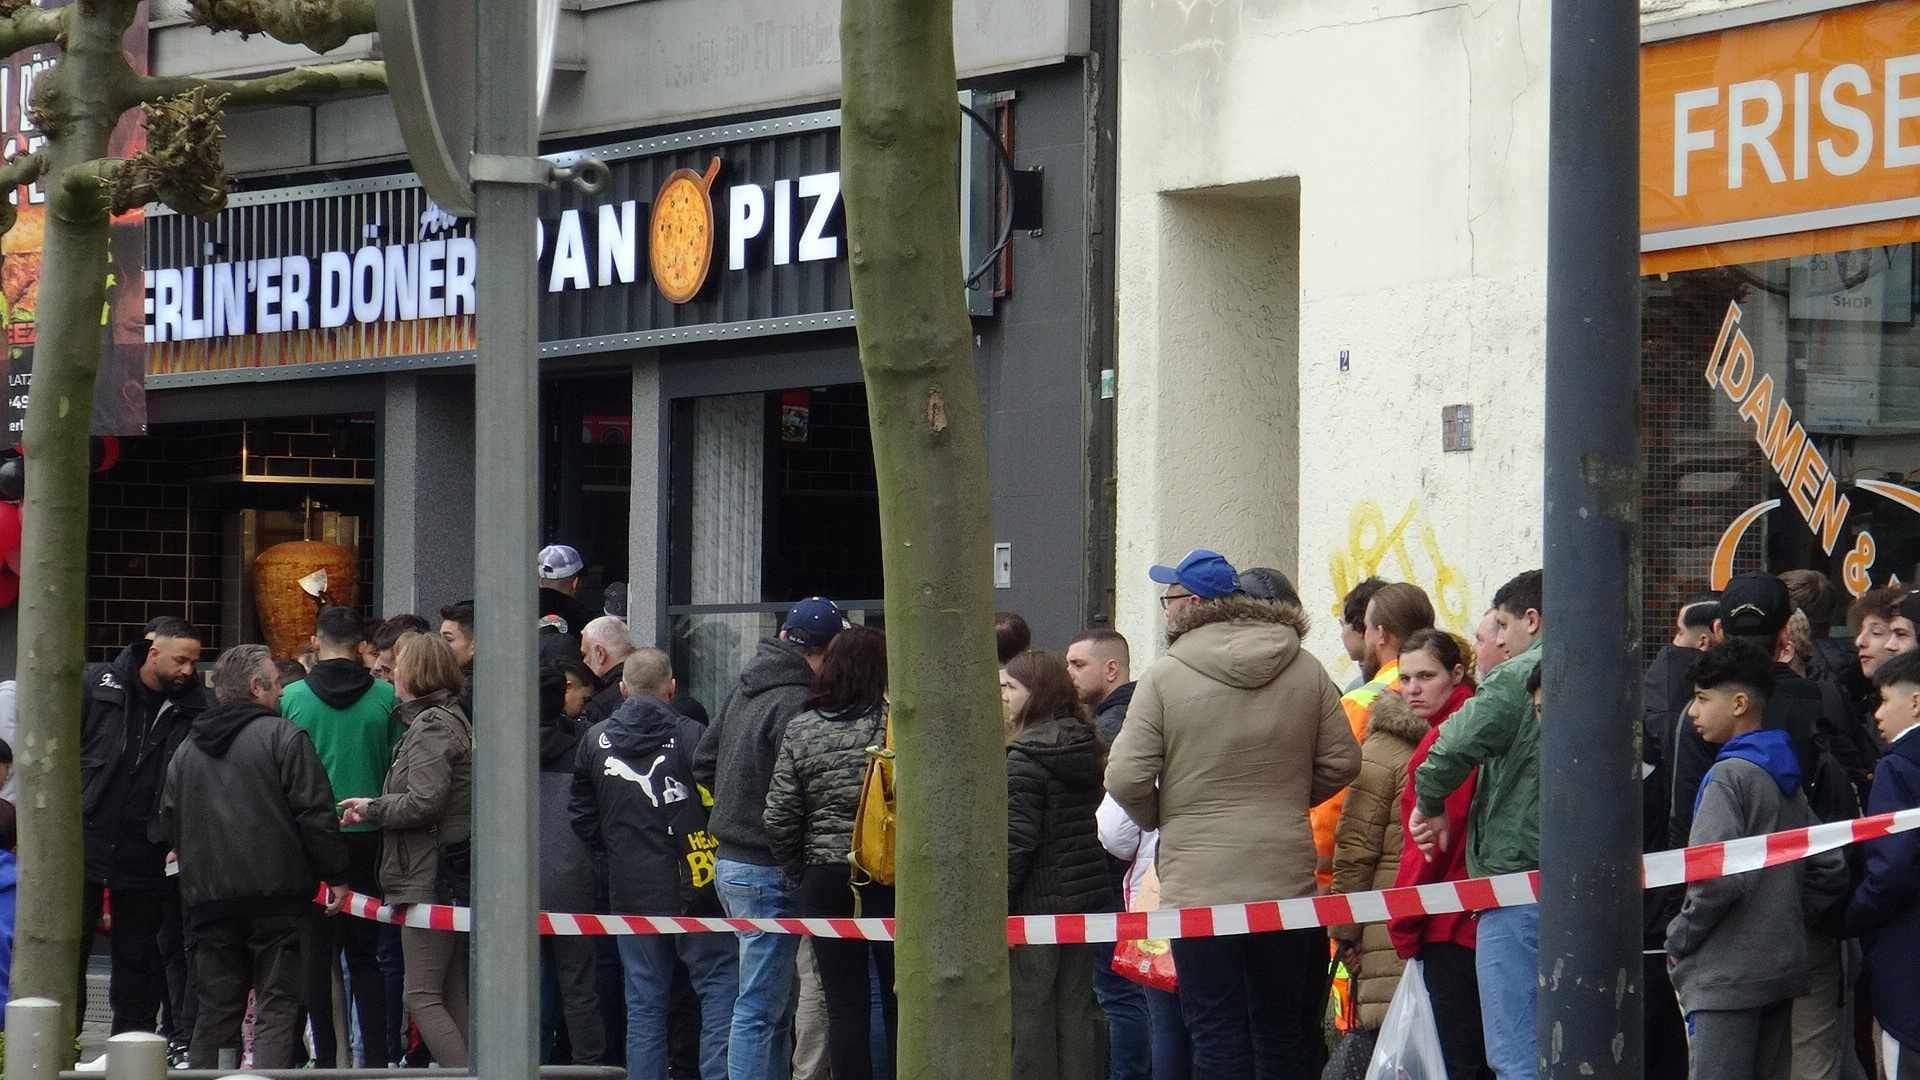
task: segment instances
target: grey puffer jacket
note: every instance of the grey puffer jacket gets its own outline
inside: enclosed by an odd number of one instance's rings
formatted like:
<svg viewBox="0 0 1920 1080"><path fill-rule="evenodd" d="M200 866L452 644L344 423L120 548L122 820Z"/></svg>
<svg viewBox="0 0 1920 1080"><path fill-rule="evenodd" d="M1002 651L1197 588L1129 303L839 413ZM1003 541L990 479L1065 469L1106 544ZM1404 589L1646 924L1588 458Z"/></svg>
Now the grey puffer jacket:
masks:
<svg viewBox="0 0 1920 1080"><path fill-rule="evenodd" d="M879 708L837 716L812 709L789 721L775 766L764 814L764 826L773 854L780 864L796 872L807 866L847 865L852 840L853 822L869 762L868 748L884 743L885 713Z"/></svg>
<svg viewBox="0 0 1920 1080"><path fill-rule="evenodd" d="M407 726L383 786L384 793L366 805L365 819L383 829L380 878L387 902L395 904L435 902L441 850L471 838L473 737L470 722L452 694L444 691L401 704L396 712Z"/></svg>

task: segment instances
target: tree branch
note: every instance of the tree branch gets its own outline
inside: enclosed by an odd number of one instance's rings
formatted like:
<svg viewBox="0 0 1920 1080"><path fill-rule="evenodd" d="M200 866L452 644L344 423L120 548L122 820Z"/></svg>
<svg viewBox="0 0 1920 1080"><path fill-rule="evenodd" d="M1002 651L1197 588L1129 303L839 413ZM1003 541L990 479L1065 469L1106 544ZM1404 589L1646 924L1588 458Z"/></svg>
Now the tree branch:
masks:
<svg viewBox="0 0 1920 1080"><path fill-rule="evenodd" d="M147 104L195 90L225 96L227 106L240 106L302 103L363 93L383 92L387 87L386 69L381 61L361 60L296 68L268 76L243 79L209 79L187 76L139 76L130 81L128 105Z"/></svg>
<svg viewBox="0 0 1920 1080"><path fill-rule="evenodd" d="M215 32L237 32L244 38L260 32L285 43L301 45L323 54L341 46L352 36L375 32L374 0L191 0L192 21Z"/></svg>
<svg viewBox="0 0 1920 1080"><path fill-rule="evenodd" d="M42 8L33 4L31 0L0 0L0 55L8 55L40 45L45 45L64 39L72 7Z"/></svg>
<svg viewBox="0 0 1920 1080"><path fill-rule="evenodd" d="M17 221L17 206L9 197L20 186L32 183L45 174L48 164L45 152L40 151L16 157L0 168L0 235L8 233Z"/></svg>

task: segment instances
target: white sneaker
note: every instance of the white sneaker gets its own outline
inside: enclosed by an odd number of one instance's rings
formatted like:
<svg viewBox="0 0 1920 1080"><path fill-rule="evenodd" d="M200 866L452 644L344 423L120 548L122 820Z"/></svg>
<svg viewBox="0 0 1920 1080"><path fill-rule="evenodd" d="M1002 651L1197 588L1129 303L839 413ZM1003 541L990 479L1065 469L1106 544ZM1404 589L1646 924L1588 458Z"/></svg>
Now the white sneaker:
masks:
<svg viewBox="0 0 1920 1080"><path fill-rule="evenodd" d="M85 1073L105 1073L107 1066L107 1055L103 1052L100 1056L90 1061L82 1062L76 1065L75 1071Z"/></svg>

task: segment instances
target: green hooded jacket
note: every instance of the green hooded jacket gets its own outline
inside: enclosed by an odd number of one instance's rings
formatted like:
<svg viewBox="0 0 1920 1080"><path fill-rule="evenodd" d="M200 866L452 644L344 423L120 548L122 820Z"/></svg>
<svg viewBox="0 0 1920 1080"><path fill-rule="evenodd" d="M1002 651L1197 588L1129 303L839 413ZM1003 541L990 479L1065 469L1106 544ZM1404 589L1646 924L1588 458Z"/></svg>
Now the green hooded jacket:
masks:
<svg viewBox="0 0 1920 1080"><path fill-rule="evenodd" d="M1537 639L1529 649L1494 668L1475 694L1446 722L1414 779L1420 814L1430 817L1444 816L1444 800L1478 767L1481 771L1470 811L1466 853L1468 872L1475 877L1536 870L1539 866L1540 729L1525 685L1542 658L1543 641Z"/></svg>

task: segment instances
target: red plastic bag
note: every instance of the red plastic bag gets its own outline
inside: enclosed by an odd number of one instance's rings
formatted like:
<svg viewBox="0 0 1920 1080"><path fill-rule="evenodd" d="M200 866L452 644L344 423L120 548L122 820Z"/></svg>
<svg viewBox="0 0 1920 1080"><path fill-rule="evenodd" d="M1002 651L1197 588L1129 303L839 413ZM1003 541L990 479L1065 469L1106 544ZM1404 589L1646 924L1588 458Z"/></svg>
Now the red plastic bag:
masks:
<svg viewBox="0 0 1920 1080"><path fill-rule="evenodd" d="M1177 991L1177 980L1173 957L1168 939L1147 939L1116 943L1112 964L1113 970L1124 977L1143 986L1171 993Z"/></svg>

